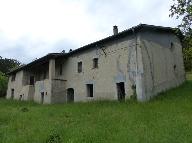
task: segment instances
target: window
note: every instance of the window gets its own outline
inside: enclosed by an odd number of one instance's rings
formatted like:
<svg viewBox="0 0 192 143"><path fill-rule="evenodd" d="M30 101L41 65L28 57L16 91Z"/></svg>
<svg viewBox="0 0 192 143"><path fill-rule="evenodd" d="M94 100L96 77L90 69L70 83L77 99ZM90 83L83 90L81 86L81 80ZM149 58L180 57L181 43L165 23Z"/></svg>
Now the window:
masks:
<svg viewBox="0 0 192 143"><path fill-rule="evenodd" d="M176 71L176 65L174 65L173 69L174 67L174 71Z"/></svg>
<svg viewBox="0 0 192 143"><path fill-rule="evenodd" d="M16 75L17 74L13 74L11 78L11 81L15 81Z"/></svg>
<svg viewBox="0 0 192 143"><path fill-rule="evenodd" d="M172 41L171 44L170 50L173 51L174 49L174 43Z"/></svg>
<svg viewBox="0 0 192 143"><path fill-rule="evenodd" d="M87 84L87 97L93 97L93 84Z"/></svg>
<svg viewBox="0 0 192 143"><path fill-rule="evenodd" d="M63 71L63 67L62 64L60 64L59 69L59 75L62 75Z"/></svg>
<svg viewBox="0 0 192 143"><path fill-rule="evenodd" d="M78 73L81 73L82 71L82 62L78 62Z"/></svg>
<svg viewBox="0 0 192 143"><path fill-rule="evenodd" d="M98 58L94 58L93 61L93 68L98 68Z"/></svg>

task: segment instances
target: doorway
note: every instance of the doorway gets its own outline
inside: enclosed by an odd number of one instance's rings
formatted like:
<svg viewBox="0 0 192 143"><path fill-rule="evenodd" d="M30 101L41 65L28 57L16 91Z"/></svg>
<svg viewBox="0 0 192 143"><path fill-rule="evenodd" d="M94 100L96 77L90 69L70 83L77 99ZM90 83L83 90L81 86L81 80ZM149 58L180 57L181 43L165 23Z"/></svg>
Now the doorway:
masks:
<svg viewBox="0 0 192 143"><path fill-rule="evenodd" d="M20 95L19 100L20 102L22 99L22 95Z"/></svg>
<svg viewBox="0 0 192 143"><path fill-rule="evenodd" d="M72 88L68 88L67 91L67 102L74 102L74 89Z"/></svg>
<svg viewBox="0 0 192 143"><path fill-rule="evenodd" d="M44 102L44 92L41 92L41 104L45 103Z"/></svg>
<svg viewBox="0 0 192 143"><path fill-rule="evenodd" d="M125 87L124 82L119 82L121 83L116 83L117 87L117 96L119 101L124 101L125 99Z"/></svg>
<svg viewBox="0 0 192 143"><path fill-rule="evenodd" d="M87 84L87 97L93 97L93 84Z"/></svg>
<svg viewBox="0 0 192 143"><path fill-rule="evenodd" d="M14 89L11 89L11 99L14 99Z"/></svg>

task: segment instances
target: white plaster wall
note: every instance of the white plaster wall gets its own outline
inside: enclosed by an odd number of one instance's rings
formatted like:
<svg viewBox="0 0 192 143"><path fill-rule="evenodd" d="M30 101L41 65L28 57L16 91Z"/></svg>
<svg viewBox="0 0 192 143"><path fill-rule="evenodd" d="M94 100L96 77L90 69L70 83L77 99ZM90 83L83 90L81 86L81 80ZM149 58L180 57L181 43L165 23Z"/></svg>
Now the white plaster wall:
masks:
<svg viewBox="0 0 192 143"><path fill-rule="evenodd" d="M67 99L66 94L66 81L55 79L53 80L52 81L52 90L51 103L62 103L66 102Z"/></svg>
<svg viewBox="0 0 192 143"><path fill-rule="evenodd" d="M174 34L162 33L149 32L145 32L141 34L141 39L142 55L144 67L144 77L145 87L144 85L145 91L145 100L147 100L151 98L151 96L156 95L160 92L164 91L173 87L179 86L181 84L185 81L185 75L183 62L182 47L180 42L178 38ZM171 42L174 44L173 49L171 49ZM176 65L176 69L174 71L174 65Z"/></svg>
<svg viewBox="0 0 192 143"><path fill-rule="evenodd" d="M52 92L51 87L51 83L49 79L44 79L46 80L38 81L35 83L35 90L34 101L40 103L41 103L41 93L44 92L44 102L42 103L46 104L51 103L51 94L52 96L51 90Z"/></svg>
<svg viewBox="0 0 192 143"><path fill-rule="evenodd" d="M16 73L15 81L11 81L11 75L9 78L8 87L7 92L7 96L5 97L10 98L11 98L11 89L14 89L14 99L19 99L20 95L21 95L25 94L22 92L22 85L23 71L20 71Z"/></svg>
<svg viewBox="0 0 192 143"><path fill-rule="evenodd" d="M131 87L131 83L129 75L133 74L129 74L135 69L128 69L129 65L128 62L136 64L133 61L134 52L136 51L132 50L133 54L129 54L129 49L133 49L135 46L135 40L132 36L114 42L103 46L105 53L99 47L88 50L81 53L70 56L67 60L63 60L63 75L59 77L58 73L59 67L56 67L56 77L61 78L66 80L66 88L73 88L75 96L74 99L76 101L103 100L107 99L108 100L117 100L117 94L116 83L121 82L125 82L125 86L126 98L133 94ZM94 92L93 98L87 96L86 84L93 84ZM83 69L82 73L77 73L77 63L82 61L83 65ZM98 58L98 68L93 69L93 58ZM131 61L128 55L132 55ZM131 68L135 68L135 66L131 66Z"/></svg>
<svg viewBox="0 0 192 143"><path fill-rule="evenodd" d="M25 78L24 73L23 71L20 71L16 73L15 81L11 81L11 76L9 77L8 86L6 98L9 98L7 99L11 98L11 89L14 89L14 99L18 100L20 99L20 95L22 95L21 101L22 100L33 100L34 90L34 86L29 85L25 85L26 76Z"/></svg>

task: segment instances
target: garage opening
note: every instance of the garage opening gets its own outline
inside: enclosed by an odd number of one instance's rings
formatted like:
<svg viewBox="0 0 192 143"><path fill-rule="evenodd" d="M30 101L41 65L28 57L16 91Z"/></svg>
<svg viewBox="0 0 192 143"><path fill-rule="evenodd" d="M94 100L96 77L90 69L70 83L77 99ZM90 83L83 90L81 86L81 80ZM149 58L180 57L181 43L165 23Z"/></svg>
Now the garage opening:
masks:
<svg viewBox="0 0 192 143"><path fill-rule="evenodd" d="M125 99L125 87L124 82L119 82L121 83L116 83L117 87L117 92L118 100L120 101L124 101Z"/></svg>
<svg viewBox="0 0 192 143"><path fill-rule="evenodd" d="M44 92L41 92L41 104L45 103L44 102Z"/></svg>
<svg viewBox="0 0 192 143"><path fill-rule="evenodd" d="M68 88L67 91L67 102L70 102L68 103L73 102L74 102L74 89L72 88Z"/></svg>
<svg viewBox="0 0 192 143"><path fill-rule="evenodd" d="M93 84L87 84L87 97L93 97Z"/></svg>

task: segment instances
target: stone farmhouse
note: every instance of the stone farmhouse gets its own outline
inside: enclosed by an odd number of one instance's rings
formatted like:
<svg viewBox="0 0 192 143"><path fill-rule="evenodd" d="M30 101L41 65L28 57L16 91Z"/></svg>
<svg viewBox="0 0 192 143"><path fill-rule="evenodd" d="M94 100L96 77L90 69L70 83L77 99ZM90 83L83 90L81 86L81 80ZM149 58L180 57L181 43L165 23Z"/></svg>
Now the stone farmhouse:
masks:
<svg viewBox="0 0 192 143"><path fill-rule="evenodd" d="M34 100L35 102L47 104L54 103L77 102L82 101L105 100L124 100L135 96L138 101L146 101L159 93L171 88L176 87L183 83L185 80L185 75L182 52L182 47L179 35L175 34L175 29L169 27L165 27L142 24L139 25L118 33L118 26L113 26L113 35L106 38L66 53L51 53L28 64L11 71L9 74L9 79L7 93L7 99L26 100Z"/></svg>

